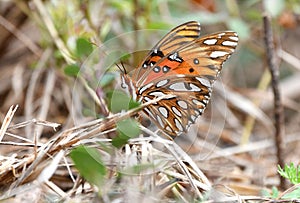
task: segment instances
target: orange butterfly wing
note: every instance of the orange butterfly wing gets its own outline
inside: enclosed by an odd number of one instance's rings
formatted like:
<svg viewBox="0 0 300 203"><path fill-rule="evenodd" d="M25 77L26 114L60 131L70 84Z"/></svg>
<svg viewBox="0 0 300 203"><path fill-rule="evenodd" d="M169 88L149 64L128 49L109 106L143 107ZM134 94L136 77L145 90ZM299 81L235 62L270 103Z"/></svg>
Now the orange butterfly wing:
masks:
<svg viewBox="0 0 300 203"><path fill-rule="evenodd" d="M180 25L173 29L160 40L152 49L145 58L143 62L141 64L136 70L132 78L133 78L134 81L138 81L141 77L146 75L146 73L152 66L154 64L162 58L169 53L174 50L176 50L188 43L195 40L195 39L199 38L200 34L200 23L196 21L191 21Z"/></svg>
<svg viewBox="0 0 300 203"><path fill-rule="evenodd" d="M211 95L212 86L221 69L223 64L235 50L238 42L237 33L228 31L229 32L221 32L213 34L187 42L173 50L170 51L159 59L144 71L137 83L137 99L143 102L146 102L160 96L169 95L174 95L174 97L167 99L163 99L156 103L144 109L144 110L157 125L161 130L170 135L175 136L187 131L190 125L195 123L196 119L200 116L206 107Z"/></svg>

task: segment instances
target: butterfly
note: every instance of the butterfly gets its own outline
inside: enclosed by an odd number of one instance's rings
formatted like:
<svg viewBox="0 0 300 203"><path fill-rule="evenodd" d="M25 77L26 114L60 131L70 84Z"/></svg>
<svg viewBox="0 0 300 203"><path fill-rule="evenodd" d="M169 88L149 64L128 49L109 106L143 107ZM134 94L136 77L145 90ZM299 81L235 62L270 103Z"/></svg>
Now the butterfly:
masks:
<svg viewBox="0 0 300 203"><path fill-rule="evenodd" d="M148 54L138 68L135 69L132 77L124 73L121 74L122 81L134 99L142 103L147 102L162 96L162 99L142 109L154 123L166 134L174 137L187 132L189 128L204 111L211 97L212 87L222 68L223 63L228 59L235 50L238 43L238 37L236 32L228 31L219 32L202 37L200 37L200 23L196 21L189 21L174 28L159 41Z"/></svg>

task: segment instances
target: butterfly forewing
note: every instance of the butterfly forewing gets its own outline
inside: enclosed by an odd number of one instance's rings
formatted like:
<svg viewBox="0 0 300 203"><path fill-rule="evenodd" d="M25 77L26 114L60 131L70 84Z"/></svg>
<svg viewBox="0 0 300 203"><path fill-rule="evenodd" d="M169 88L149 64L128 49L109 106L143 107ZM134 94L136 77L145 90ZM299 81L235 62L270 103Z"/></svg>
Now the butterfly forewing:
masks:
<svg viewBox="0 0 300 203"><path fill-rule="evenodd" d="M210 80L214 80L216 78L222 67L222 65L229 57L234 51L238 41L237 35L235 32L231 32L221 32L206 36L195 40L169 53L154 64L152 68L147 72L147 77L143 78L144 80L139 83L140 86L143 86L150 82L155 82L161 80L167 76L172 75L182 74L187 75L196 75L207 76Z"/></svg>
<svg viewBox="0 0 300 203"><path fill-rule="evenodd" d="M170 53L171 51L176 50L188 43L200 37L200 23L196 21L191 21L180 25L172 30L161 39L153 48L141 64L134 74L133 79L138 82L141 78L146 76L146 72L158 61L166 55Z"/></svg>
<svg viewBox="0 0 300 203"><path fill-rule="evenodd" d="M191 124L195 123L196 119L200 116L206 107L210 99L213 84L221 69L223 64L235 50L238 42L238 38L236 33L231 31L214 33L200 38L200 27L199 23L192 21L179 26L175 28L162 39L153 49L146 58L140 67L136 71L133 80L136 90L137 100L144 103L155 98L168 95L168 98L163 99L145 108L144 111L157 126L166 133L170 135L175 136L187 131Z"/></svg>

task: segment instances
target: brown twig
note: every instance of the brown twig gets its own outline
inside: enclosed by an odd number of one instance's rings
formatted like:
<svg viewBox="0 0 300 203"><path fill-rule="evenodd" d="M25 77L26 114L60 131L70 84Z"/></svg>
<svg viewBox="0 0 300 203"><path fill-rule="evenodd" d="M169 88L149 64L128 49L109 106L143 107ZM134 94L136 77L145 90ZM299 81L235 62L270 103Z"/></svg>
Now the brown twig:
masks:
<svg viewBox="0 0 300 203"><path fill-rule="evenodd" d="M274 97L274 114L275 124L274 122L275 128L275 138L277 159L277 164L283 167L284 163L284 158L283 154L284 144L282 139L283 135L283 122L284 120L283 109L281 101L281 97L279 87L279 67L277 62L276 61L276 56L274 48L273 35L271 26L270 22L270 18L268 15L264 15L263 19L264 25L264 32L266 50L268 66L271 74L272 80L272 86ZM281 175L280 177L280 186L283 190L285 187L285 180Z"/></svg>

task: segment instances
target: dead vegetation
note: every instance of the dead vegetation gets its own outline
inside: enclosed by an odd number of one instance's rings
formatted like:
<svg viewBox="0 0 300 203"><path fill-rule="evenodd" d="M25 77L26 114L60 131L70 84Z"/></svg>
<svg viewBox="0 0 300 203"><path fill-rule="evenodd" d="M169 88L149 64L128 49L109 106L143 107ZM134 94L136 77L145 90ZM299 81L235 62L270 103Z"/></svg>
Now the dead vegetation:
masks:
<svg viewBox="0 0 300 203"><path fill-rule="evenodd" d="M196 200L210 202L289 202L282 198L284 194L297 189L297 185L282 185L277 171L278 155L279 149L282 157L281 163L299 163L299 100L300 96L299 79L299 70L300 64L298 51L299 31L298 27L286 27L281 16L274 20L275 27L280 22L283 30L279 32L274 28L275 50L278 59L274 62L280 65L280 73L285 76L278 79L285 119L281 126L282 149L276 143L273 116L273 92L269 89L271 78L267 66L262 22L255 22L251 31L251 38L242 38L239 50L225 66L222 75L222 81L216 84L211 104L189 136L181 136L172 141L160 136L153 125L141 128L142 136L130 139L123 147L117 148L112 145L112 138L116 131L116 123L133 115L144 106L121 113L109 113L105 104L104 89L95 88L88 72L80 78L71 77L64 72L64 67L75 62L82 66L86 58L76 56L72 40L83 35L99 46L107 39L125 32L130 21L135 29L140 24L134 20L126 21L128 15L120 5L104 2L79 4L70 0L65 2L73 8L68 11L47 1L34 0L29 2L17 1L0 2L0 82L0 116L1 120L0 139L0 199L4 202L36 202L45 201L86 202L90 201L111 202L115 201L124 202L148 202L175 201L190 202ZM70 158L73 149L81 145L97 150L106 169L101 187L86 181L79 174ZM151 14L139 14L142 3L133 2L133 14L144 22ZM281 193L276 197L267 197L262 195L262 190L272 191L273 186L280 188ZM136 45L130 41L122 41L122 46L134 51ZM223 29L221 25L204 25L208 30ZM283 11L286 24L291 14L287 11ZM298 19L295 13L292 23L298 24ZM74 15L71 21L69 15L77 12L81 15ZM162 3L161 7L167 7L168 3ZM93 11L93 6L97 6L98 11ZM163 19L172 18L164 15ZM104 117L99 118L100 111Z"/></svg>

